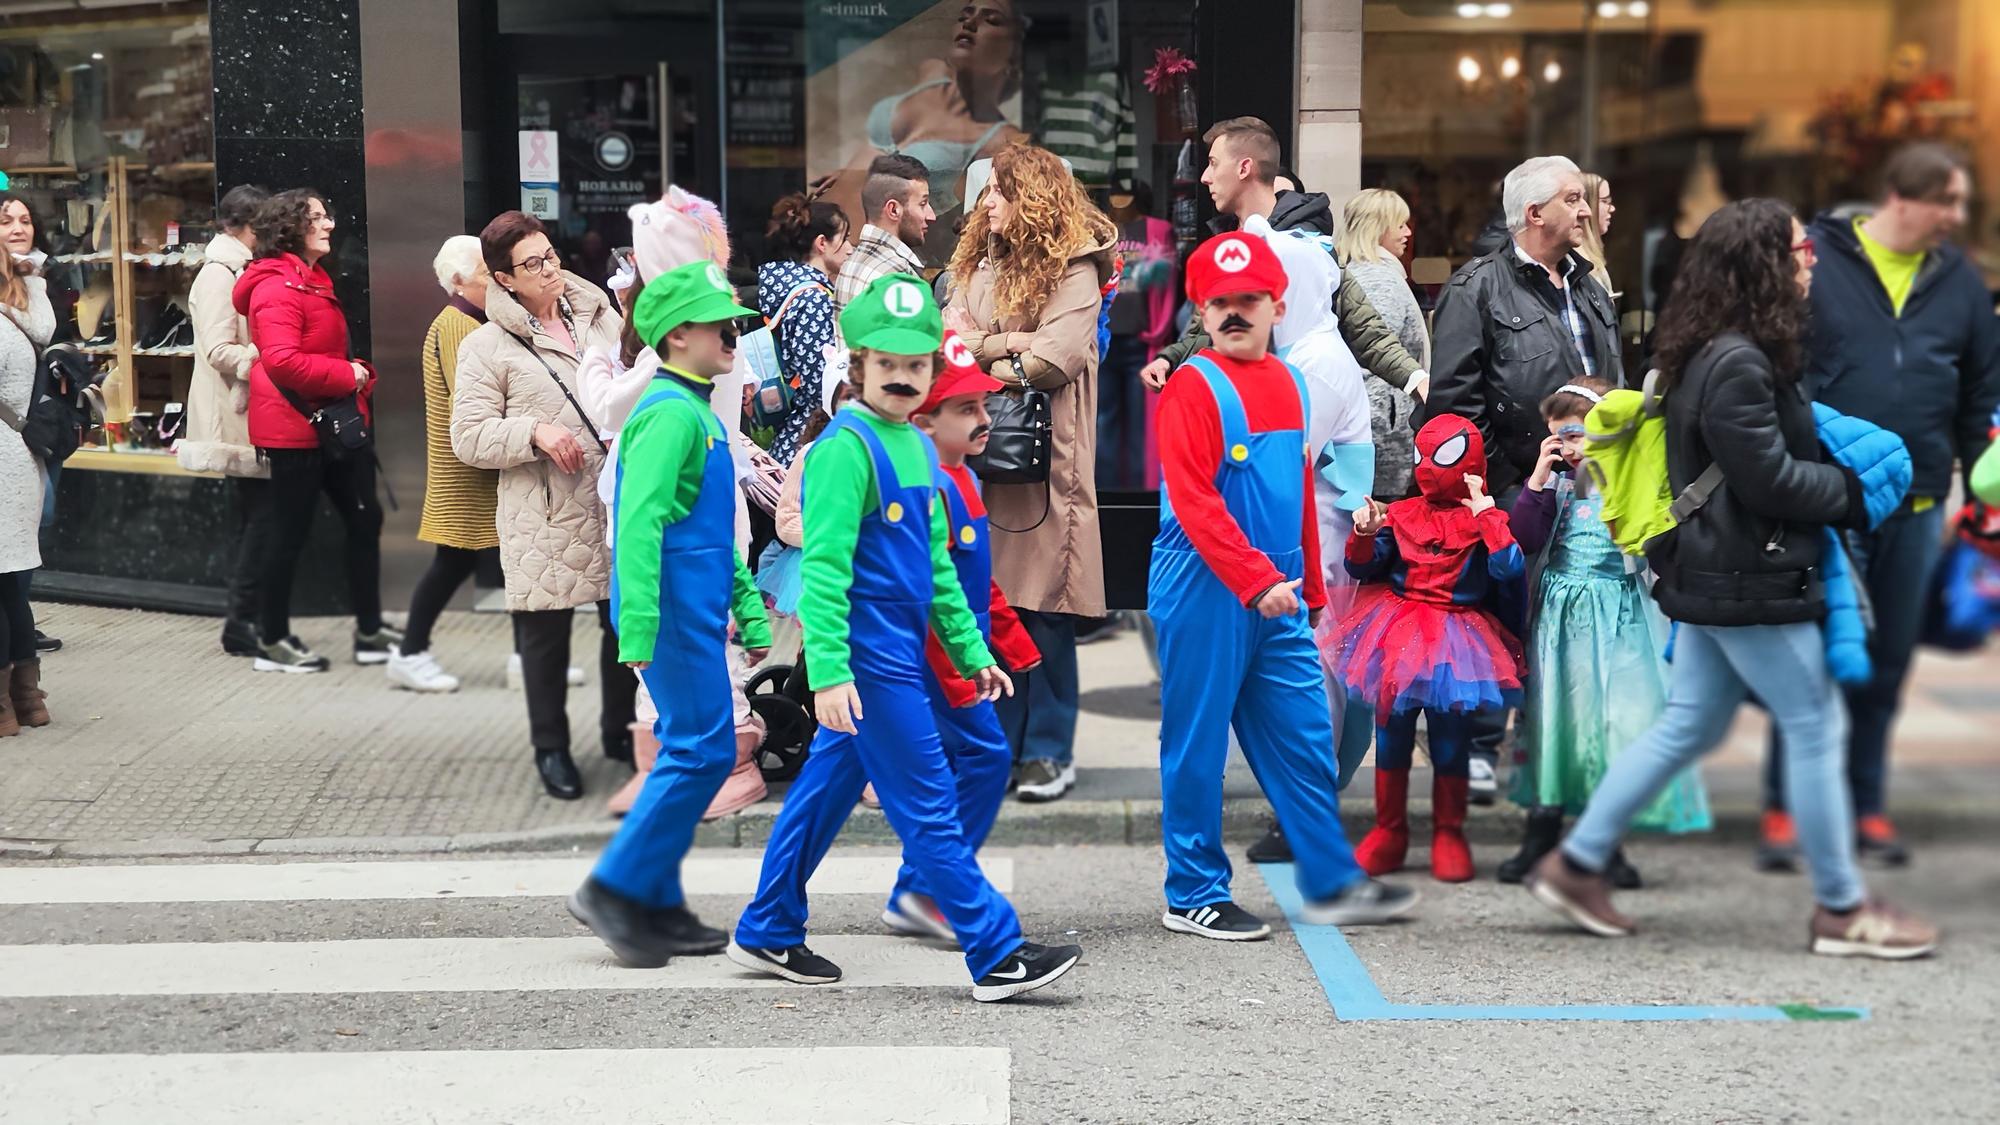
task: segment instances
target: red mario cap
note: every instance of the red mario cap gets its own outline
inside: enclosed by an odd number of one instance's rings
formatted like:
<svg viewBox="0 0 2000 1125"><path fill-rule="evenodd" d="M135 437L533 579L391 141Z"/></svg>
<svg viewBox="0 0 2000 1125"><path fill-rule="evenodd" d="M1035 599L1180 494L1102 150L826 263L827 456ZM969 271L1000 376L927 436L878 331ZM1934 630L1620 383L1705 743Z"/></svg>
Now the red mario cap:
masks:
<svg viewBox="0 0 2000 1125"><path fill-rule="evenodd" d="M1282 299L1289 282L1278 256L1261 237L1232 231L1210 239L1195 249L1188 262L1186 276L1186 294L1198 306L1215 297L1242 292L1269 292L1274 299Z"/></svg>
<svg viewBox="0 0 2000 1125"><path fill-rule="evenodd" d="M947 398L969 394L984 394L1004 389L1004 384L984 372L978 365L975 357L967 345L950 328L943 332L942 352L945 368L934 381L927 397L916 413L930 413L939 408Z"/></svg>

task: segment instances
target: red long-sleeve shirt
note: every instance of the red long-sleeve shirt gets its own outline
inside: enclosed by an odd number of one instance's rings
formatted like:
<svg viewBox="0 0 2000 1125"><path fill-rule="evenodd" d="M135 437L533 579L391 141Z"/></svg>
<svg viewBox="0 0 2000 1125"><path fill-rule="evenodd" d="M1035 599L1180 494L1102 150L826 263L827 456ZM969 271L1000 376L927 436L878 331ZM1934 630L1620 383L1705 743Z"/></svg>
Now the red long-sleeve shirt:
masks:
<svg viewBox="0 0 2000 1125"><path fill-rule="evenodd" d="M1204 378L1184 377L1171 380L1162 394L1156 423L1160 459L1174 514L1192 544L1221 582L1247 607L1286 579L1265 553L1254 546L1229 511L1215 483L1223 452L1222 424L1214 395ZM1211 349L1201 353L1220 367L1242 401L1251 434L1288 430L1304 433L1305 421L1294 378L1284 362L1269 354L1255 363L1234 361ZM1326 604L1310 465L1305 461L1301 436L1300 472L1303 484L1301 543L1305 556L1302 601L1315 610Z"/></svg>
<svg viewBox="0 0 2000 1125"><path fill-rule="evenodd" d="M1012 672L1026 671L1040 664L1042 655L995 580L990 590L991 647L997 658ZM927 638L926 655L929 666L938 679L949 704L954 707L967 707L977 700L977 688L959 674L934 630ZM969 468L961 464L940 466L963 500L970 515L976 518L987 514Z"/></svg>

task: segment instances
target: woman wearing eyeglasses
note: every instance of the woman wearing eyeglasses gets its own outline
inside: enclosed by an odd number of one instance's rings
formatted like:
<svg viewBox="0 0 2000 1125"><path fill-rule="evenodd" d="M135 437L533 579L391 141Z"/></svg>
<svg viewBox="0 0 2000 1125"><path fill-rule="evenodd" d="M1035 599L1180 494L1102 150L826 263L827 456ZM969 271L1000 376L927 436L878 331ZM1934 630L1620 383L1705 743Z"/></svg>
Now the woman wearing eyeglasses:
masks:
<svg viewBox="0 0 2000 1125"><path fill-rule="evenodd" d="M635 679L621 668L609 614L609 563L604 508L596 489L607 439L575 398L579 360L592 346L616 352L622 322L600 289L564 270L541 222L519 211L508 211L492 220L480 234L481 252L492 277L486 304L487 321L460 344L451 426L451 449L468 466L500 472L497 521L507 600L521 662L537 771L549 795L574 800L585 790L571 751L566 699L573 610L595 604L602 629L600 650L601 730L606 756L629 761Z"/></svg>
<svg viewBox="0 0 2000 1125"><path fill-rule="evenodd" d="M375 374L368 363L351 357L347 321L322 261L330 251L335 221L324 199L311 189L292 189L265 200L252 219L256 256L234 285L232 300L238 315L245 317L257 356L250 373L249 435L271 474L264 540L268 545L259 591L257 672L325 672L329 663L291 633L289 612L295 571L309 536L319 494L324 493L345 524L345 554L350 604L355 616L353 658L360 664L384 664L403 636L382 622L379 583L382 512L376 493L376 463L370 451L337 459L325 457L311 414L351 398L357 401L363 419L369 418Z"/></svg>

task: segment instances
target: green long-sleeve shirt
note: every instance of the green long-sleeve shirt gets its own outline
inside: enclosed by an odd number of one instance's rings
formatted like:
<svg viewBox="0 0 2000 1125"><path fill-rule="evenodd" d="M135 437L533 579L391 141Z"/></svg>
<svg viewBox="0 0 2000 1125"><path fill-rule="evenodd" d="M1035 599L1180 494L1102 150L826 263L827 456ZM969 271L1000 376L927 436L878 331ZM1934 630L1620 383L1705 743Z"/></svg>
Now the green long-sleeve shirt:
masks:
<svg viewBox="0 0 2000 1125"><path fill-rule="evenodd" d="M851 682L849 621L853 568L861 519L881 507L872 458L860 435L841 433L815 443L806 458L804 522L799 610L812 689L821 690ZM949 550L948 519L941 501L931 503L932 597L930 623L956 667L967 677L995 663L965 599ZM888 422L858 402L843 408L877 433L901 482L927 480L931 472L921 437L909 424Z"/></svg>
<svg viewBox="0 0 2000 1125"><path fill-rule="evenodd" d="M694 402L675 395L633 411L621 432L617 452L621 473L615 517L615 564L620 596L616 627L621 662L651 661L659 629L663 529L689 515L700 493L711 444L727 439L707 403L708 382L676 369L665 369L641 399L652 397L663 379L671 379L693 395ZM745 648L767 648L772 640L761 598L732 536L733 578L730 607Z"/></svg>

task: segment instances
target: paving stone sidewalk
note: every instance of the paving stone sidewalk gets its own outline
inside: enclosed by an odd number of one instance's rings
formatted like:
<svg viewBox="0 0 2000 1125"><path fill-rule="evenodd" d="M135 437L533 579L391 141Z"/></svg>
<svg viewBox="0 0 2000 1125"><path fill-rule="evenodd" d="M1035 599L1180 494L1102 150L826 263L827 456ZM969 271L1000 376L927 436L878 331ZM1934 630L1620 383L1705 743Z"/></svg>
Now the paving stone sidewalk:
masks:
<svg viewBox="0 0 2000 1125"><path fill-rule="evenodd" d="M613 827L601 803L630 773L600 756L595 673L569 696L576 752L591 791L580 803L544 797L532 772L523 701L503 682L512 633L504 615L450 613L438 628L435 652L465 685L453 696L424 696L390 689L381 670L350 663L347 621L309 618L298 627L308 643L335 660L332 672L313 676L255 675L248 661L221 655L212 619L68 605L38 605L37 616L66 646L43 662L55 724L0 741L0 838L16 853L131 854L570 846L602 839ZM1079 787L1068 799L1044 806L1008 803L996 843L1152 842L1158 840L1157 689L1137 638L1129 632L1081 650L1086 707L1078 732ZM1922 659L1899 736L1894 810L1913 836L1988 833L2000 820L2000 652L1971 659ZM1705 772L1726 831L1743 832L1754 814L1762 727L1748 716ZM704 827L702 843L760 845L779 803L775 797L738 816ZM1254 834L1268 809L1239 762L1227 783L1229 834ZM1476 814L1474 836L1496 843L1516 831L1517 814L1503 806ZM890 839L880 815L860 811L849 828L853 840ZM578 615L574 651L587 666L596 656L595 620ZM1358 821L1367 811L1365 771L1344 811Z"/></svg>

